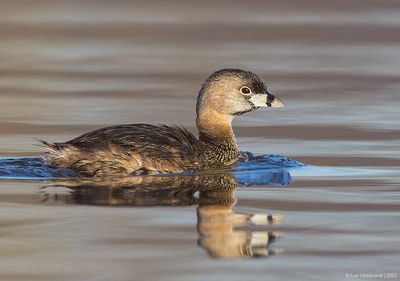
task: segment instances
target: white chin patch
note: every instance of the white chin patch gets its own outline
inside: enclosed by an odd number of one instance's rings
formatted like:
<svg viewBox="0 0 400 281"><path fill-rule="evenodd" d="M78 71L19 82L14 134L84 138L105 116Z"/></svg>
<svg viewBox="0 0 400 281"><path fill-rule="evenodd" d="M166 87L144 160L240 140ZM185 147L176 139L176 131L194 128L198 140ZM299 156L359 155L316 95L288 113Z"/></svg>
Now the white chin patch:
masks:
<svg viewBox="0 0 400 281"><path fill-rule="evenodd" d="M261 94L257 94L252 96L251 97L249 100L254 106L255 107L264 107L268 106L267 103L267 95Z"/></svg>

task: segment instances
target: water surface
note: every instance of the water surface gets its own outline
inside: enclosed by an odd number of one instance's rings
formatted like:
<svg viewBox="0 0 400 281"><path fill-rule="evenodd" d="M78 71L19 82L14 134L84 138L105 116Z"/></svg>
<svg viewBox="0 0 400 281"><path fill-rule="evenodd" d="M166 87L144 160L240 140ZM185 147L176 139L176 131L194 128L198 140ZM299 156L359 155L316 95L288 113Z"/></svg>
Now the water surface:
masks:
<svg viewBox="0 0 400 281"><path fill-rule="evenodd" d="M229 1L203 1L197 4L176 0L172 2L154 1L143 3L132 1L35 1L3 2L0 14L0 186L0 280L7 280L297 280L351 280L345 273L396 273L399 279L400 235L400 144L399 140L400 36L399 2L390 0L315 1L311 0L233 2ZM40 151L34 138L52 141L65 141L89 130L113 124L132 123L177 123L196 133L194 111L197 92L204 79L212 72L223 67L246 68L261 75L271 92L285 101L286 107L280 110L260 110L235 118L234 125L240 148L260 157L259 161L243 163L234 169L189 175L134 177L111 181L97 181L76 178L72 172L45 168L38 158ZM278 161L288 158L307 165L287 166ZM281 155L286 158L274 158L269 155Z"/></svg>

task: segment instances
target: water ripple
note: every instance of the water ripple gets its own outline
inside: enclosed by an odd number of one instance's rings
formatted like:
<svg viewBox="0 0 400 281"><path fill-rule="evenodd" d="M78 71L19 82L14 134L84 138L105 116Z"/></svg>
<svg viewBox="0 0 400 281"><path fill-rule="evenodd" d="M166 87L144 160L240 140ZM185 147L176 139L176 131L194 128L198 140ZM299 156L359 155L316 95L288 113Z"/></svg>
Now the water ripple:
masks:
<svg viewBox="0 0 400 281"><path fill-rule="evenodd" d="M283 156L271 155L254 156L250 153L246 152L242 154L241 160L236 167L232 169L220 171L225 173L228 172L233 173L239 183L247 185L263 184L278 185L289 185L292 181L288 169L293 168L301 167L305 165L295 160L290 159ZM0 158L0 180L41 180L63 178L78 178L79 174L69 169L60 168L47 164L37 157L35 158Z"/></svg>

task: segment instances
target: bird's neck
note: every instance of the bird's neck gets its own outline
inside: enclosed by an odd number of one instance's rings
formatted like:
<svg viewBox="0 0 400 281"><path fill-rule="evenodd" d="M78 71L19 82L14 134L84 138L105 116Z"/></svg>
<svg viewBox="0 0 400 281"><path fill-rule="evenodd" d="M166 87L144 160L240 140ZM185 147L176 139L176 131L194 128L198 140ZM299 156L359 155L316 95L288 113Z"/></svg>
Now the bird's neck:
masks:
<svg viewBox="0 0 400 281"><path fill-rule="evenodd" d="M236 142L232 127L232 122L233 118L231 115L221 114L212 110L207 110L199 113L196 121L199 132L199 140L209 145L216 150L220 150L233 155L238 153L239 150Z"/></svg>

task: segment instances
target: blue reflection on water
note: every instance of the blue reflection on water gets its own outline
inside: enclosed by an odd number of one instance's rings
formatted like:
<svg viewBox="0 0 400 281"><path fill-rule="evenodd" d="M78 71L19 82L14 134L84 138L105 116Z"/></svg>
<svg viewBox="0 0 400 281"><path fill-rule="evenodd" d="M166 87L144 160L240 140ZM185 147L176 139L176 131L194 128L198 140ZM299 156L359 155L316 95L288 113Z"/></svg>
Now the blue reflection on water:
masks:
<svg viewBox="0 0 400 281"><path fill-rule="evenodd" d="M282 156L274 155L270 155L254 156L250 153L245 153L238 165L232 169L226 170L221 170L221 174L228 172L235 175L236 179L239 184L250 185L264 184L281 186L290 184L292 180L290 176L289 170L295 168L301 167L305 165L297 161ZM63 178L76 178L80 176L72 170L54 167L43 162L41 158L0 158L0 179L5 180L41 180ZM189 174L185 173L186 177Z"/></svg>
<svg viewBox="0 0 400 281"><path fill-rule="evenodd" d="M42 158L0 158L0 179L32 180L38 180L58 178L65 178L78 177L78 174L72 170L59 168L47 164L43 162Z"/></svg>
<svg viewBox="0 0 400 281"><path fill-rule="evenodd" d="M243 160L233 169L238 183L246 185L257 185L264 184L280 186L284 186L289 184L293 181L288 170L305 166L304 164L292 159L283 156L275 155L270 155L254 156L250 153L242 153Z"/></svg>

